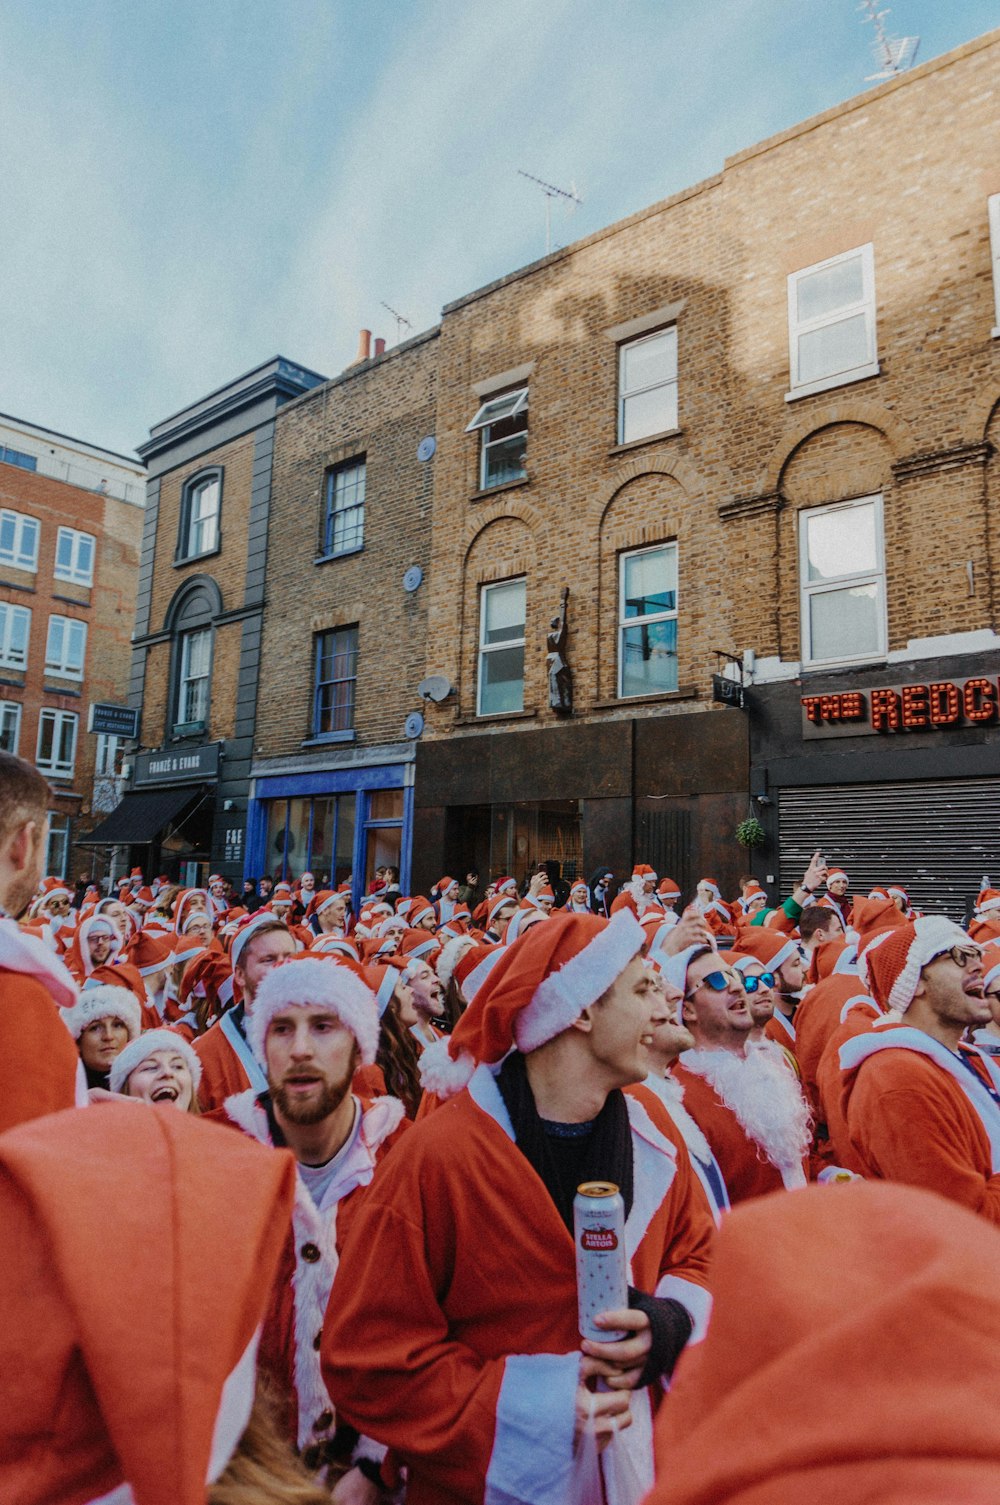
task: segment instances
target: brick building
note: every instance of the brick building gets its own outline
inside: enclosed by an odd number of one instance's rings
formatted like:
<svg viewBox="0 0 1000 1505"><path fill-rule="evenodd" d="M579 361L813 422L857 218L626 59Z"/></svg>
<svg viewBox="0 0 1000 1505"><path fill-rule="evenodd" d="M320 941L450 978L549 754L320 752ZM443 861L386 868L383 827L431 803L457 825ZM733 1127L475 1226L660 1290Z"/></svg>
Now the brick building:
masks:
<svg viewBox="0 0 1000 1505"><path fill-rule="evenodd" d="M104 854L77 845L120 797L120 768L124 739L113 732L91 732L89 711L94 703L122 704L127 688L138 557L142 533L145 471L139 461L7 415L0 415L0 747L33 761L45 773L54 791L46 872L69 878L104 873Z"/></svg>
<svg viewBox="0 0 1000 1505"><path fill-rule="evenodd" d="M155 426L139 449L149 473L131 665L130 704L141 711L140 748L132 761L131 790L93 838L128 846L130 859L151 875L163 870L173 879L194 884L216 869L239 885L243 875L246 808L256 702L261 617L263 612L274 423L282 404L321 382L324 378L277 356Z"/></svg>
<svg viewBox="0 0 1000 1505"><path fill-rule="evenodd" d="M341 883L354 874L356 894L378 864L393 863L409 883L413 796L415 714L423 708L416 688L425 675L427 586L433 492L435 403L437 338L435 330L386 352L379 341L370 357L366 331L358 361L339 376L285 405L276 416L266 592L247 848L247 873L298 877L306 868Z"/></svg>
<svg viewBox="0 0 1000 1505"><path fill-rule="evenodd" d="M447 306L440 327L426 671L449 681L454 693L429 710L415 765L415 884L467 867L522 874L538 859L558 859L569 877L607 861L621 874L639 857L690 886L707 871L731 891L747 857L732 836L752 797L769 835L756 865L772 886L789 884L816 839L862 883L915 875L920 899L957 902L991 868L1000 875L997 587L989 503L997 504L1000 377L1000 157L996 133L1000 34L996 31L727 160L720 174ZM569 586L567 654L575 692L571 717L550 708L545 635ZM711 701L717 650L741 659L748 686L745 711Z"/></svg>

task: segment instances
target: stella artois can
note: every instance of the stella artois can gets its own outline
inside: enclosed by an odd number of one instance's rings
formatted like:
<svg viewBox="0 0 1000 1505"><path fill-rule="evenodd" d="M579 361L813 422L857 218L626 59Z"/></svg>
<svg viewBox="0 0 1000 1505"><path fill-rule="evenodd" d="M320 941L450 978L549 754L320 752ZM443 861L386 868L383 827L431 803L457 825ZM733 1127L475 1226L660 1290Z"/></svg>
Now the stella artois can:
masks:
<svg viewBox="0 0 1000 1505"><path fill-rule="evenodd" d="M574 1222L578 1295L579 1329L582 1336L593 1341L615 1341L628 1335L624 1332L603 1329L595 1325L594 1318L601 1313L628 1308L627 1263L624 1236L624 1204L617 1185L609 1182L590 1182L579 1186L574 1202Z"/></svg>

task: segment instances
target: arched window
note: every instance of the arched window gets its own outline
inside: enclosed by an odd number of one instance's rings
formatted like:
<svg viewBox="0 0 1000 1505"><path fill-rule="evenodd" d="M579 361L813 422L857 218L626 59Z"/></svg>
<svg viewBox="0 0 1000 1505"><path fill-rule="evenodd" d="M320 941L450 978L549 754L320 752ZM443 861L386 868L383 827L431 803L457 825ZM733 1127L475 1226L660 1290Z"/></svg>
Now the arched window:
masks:
<svg viewBox="0 0 1000 1505"><path fill-rule="evenodd" d="M186 583L174 598L166 615L165 626L172 636L168 733L175 737L201 735L209 729L214 618L222 611L221 594L214 580L206 576L198 576Z"/></svg>
<svg viewBox="0 0 1000 1505"><path fill-rule="evenodd" d="M185 482L182 493L178 542L175 565L217 552L220 545L220 526L223 474L220 466L199 473Z"/></svg>

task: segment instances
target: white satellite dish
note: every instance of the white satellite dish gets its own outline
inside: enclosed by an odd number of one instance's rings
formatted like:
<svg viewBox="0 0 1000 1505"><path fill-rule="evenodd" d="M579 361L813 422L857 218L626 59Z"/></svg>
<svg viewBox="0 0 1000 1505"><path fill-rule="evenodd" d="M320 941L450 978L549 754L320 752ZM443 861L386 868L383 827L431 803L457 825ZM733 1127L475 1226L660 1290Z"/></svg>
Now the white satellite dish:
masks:
<svg viewBox="0 0 1000 1505"><path fill-rule="evenodd" d="M418 693L423 699L438 702L443 702L454 692L449 677L441 675L433 675L423 680L418 687Z"/></svg>

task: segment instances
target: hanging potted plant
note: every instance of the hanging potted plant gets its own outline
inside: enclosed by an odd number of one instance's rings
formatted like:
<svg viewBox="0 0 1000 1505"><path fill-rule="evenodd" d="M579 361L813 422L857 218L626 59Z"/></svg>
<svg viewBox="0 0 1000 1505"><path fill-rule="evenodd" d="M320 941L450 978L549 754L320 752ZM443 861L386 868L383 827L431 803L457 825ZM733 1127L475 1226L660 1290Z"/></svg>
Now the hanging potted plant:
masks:
<svg viewBox="0 0 1000 1505"><path fill-rule="evenodd" d="M761 823L753 813L751 809L745 819L738 824L735 833L738 843L745 848L751 850L763 846L766 842L766 833Z"/></svg>

